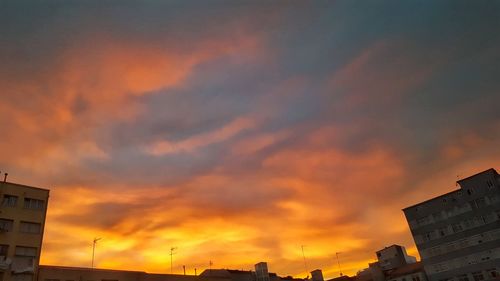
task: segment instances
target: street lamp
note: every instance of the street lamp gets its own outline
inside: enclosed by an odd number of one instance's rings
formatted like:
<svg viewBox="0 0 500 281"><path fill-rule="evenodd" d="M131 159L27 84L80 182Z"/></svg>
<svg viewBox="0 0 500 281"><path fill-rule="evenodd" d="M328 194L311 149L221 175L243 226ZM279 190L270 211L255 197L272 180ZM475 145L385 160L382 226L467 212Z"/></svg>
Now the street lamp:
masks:
<svg viewBox="0 0 500 281"><path fill-rule="evenodd" d="M95 252L96 243L103 238L94 238L93 243L92 258L91 268L94 268L94 264Z"/></svg>

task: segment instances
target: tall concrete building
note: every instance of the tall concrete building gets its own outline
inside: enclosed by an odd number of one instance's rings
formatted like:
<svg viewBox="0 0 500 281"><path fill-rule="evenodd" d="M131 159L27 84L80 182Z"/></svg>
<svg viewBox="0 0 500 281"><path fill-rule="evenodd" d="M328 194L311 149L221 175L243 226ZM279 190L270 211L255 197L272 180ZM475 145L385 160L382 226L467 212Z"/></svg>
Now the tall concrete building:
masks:
<svg viewBox="0 0 500 281"><path fill-rule="evenodd" d="M420 262L417 263L416 258L407 254L405 247L398 245L391 245L376 252L377 262L369 263L369 267L359 272L356 277L356 281L388 281L386 280L395 281L427 281Z"/></svg>
<svg viewBox="0 0 500 281"><path fill-rule="evenodd" d="M311 271L311 277L312 281L324 281L324 279L323 274L321 269L318 269Z"/></svg>
<svg viewBox="0 0 500 281"><path fill-rule="evenodd" d="M459 189L404 209L405 215L428 277L432 281L470 281L499 280L500 262L500 177L496 170L490 169L458 181Z"/></svg>
<svg viewBox="0 0 500 281"><path fill-rule="evenodd" d="M265 262L260 262L256 264L255 263L255 267L256 281L270 281L270 278L267 263Z"/></svg>
<svg viewBox="0 0 500 281"><path fill-rule="evenodd" d="M5 179L0 185L0 195L1 199L0 214L0 281L31 281L35 280L40 256L47 206L49 195L49 190L7 182Z"/></svg>

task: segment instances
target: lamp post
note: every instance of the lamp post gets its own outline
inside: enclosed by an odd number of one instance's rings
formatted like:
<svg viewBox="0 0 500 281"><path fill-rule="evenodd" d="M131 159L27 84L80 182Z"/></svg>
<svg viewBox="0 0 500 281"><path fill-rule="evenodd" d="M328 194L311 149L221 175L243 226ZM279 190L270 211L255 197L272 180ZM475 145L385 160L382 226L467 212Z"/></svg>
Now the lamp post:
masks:
<svg viewBox="0 0 500 281"><path fill-rule="evenodd" d="M103 238L94 238L93 243L92 258L91 268L94 268L94 264L95 252L96 243Z"/></svg>
<svg viewBox="0 0 500 281"><path fill-rule="evenodd" d="M340 252L336 252L336 256L339 269L339 275L342 276L343 276L341 269L341 268L338 255L340 254Z"/></svg>
<svg viewBox="0 0 500 281"><path fill-rule="evenodd" d="M301 246L302 253L303 257L304 265L307 275L308 273L307 278L309 277L309 272L307 264L305 255L304 251L304 247L306 246L302 245Z"/></svg>
<svg viewBox="0 0 500 281"><path fill-rule="evenodd" d="M178 248L176 247L171 247L170 250L171 266L171 274L173 274L173 256L175 253L174 251Z"/></svg>

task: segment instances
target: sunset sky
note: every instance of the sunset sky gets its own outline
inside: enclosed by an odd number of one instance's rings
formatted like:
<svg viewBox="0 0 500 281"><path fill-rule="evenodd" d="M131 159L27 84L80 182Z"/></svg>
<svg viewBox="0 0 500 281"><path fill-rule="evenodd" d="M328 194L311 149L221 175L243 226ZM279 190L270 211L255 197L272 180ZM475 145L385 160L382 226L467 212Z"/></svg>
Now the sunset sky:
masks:
<svg viewBox="0 0 500 281"><path fill-rule="evenodd" d="M500 165L500 1L48 1L0 1L0 171L9 173L9 181L51 188L41 264L90 266L93 237L101 237L96 250L97 267L170 273L170 247L178 247L174 256L174 272L181 273L184 264L188 273L200 272L213 262L213 268L253 269L255 263L267 260L271 272L300 277L307 276L301 250L303 244L308 270L322 268L326 278L339 276L334 253L338 252L344 273L354 274L375 259L375 251L392 244L405 245L411 254L418 255L401 209L455 188L455 180Z"/></svg>

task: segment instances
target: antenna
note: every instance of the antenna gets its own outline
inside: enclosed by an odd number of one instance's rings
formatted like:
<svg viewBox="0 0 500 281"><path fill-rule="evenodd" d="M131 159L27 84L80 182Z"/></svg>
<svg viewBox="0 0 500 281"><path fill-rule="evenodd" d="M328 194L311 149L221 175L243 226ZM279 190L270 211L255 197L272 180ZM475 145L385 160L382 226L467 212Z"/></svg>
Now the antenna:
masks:
<svg viewBox="0 0 500 281"><path fill-rule="evenodd" d="M91 268L94 268L94 264L95 252L96 243L103 238L94 238L93 243L92 258Z"/></svg>
<svg viewBox="0 0 500 281"><path fill-rule="evenodd" d="M342 252L336 252L336 256L339 269L339 275L342 276L343 276L343 275L340 264L338 255Z"/></svg>
<svg viewBox="0 0 500 281"><path fill-rule="evenodd" d="M303 256L304 264L306 272L309 273L308 267L307 264L305 255L304 251L304 247L306 246L302 245L301 244L301 248Z"/></svg>
<svg viewBox="0 0 500 281"><path fill-rule="evenodd" d="M458 186L458 181L460 181L461 177L461 175L459 174L456 175L457 181L456 182L456 186Z"/></svg>
<svg viewBox="0 0 500 281"><path fill-rule="evenodd" d="M170 249L171 265L171 274L173 274L173 255L177 253L173 252L178 248L176 247L171 247Z"/></svg>

